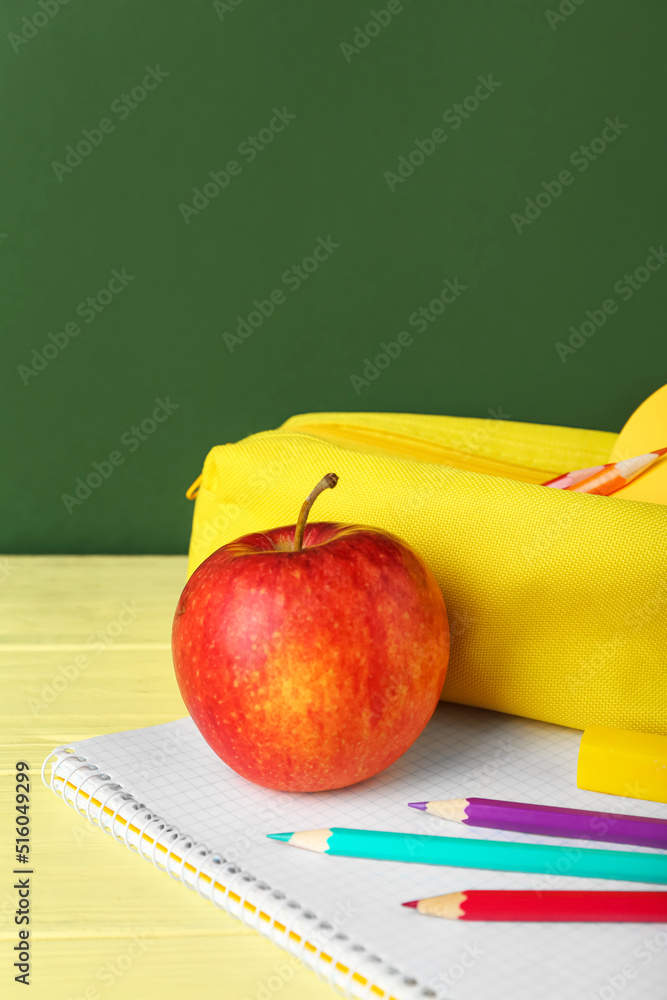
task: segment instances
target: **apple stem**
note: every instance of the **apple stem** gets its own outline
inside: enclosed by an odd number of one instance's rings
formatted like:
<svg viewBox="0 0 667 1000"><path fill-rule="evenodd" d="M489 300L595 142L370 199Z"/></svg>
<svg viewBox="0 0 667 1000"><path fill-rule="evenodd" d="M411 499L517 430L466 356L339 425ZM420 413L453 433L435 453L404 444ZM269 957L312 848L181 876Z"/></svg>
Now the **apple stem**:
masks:
<svg viewBox="0 0 667 1000"><path fill-rule="evenodd" d="M303 546L303 541L306 522L308 515L313 504L316 499L324 490L335 487L338 482L338 476L334 473L329 473L317 484L308 496L301 507L295 529L293 551L300 551Z"/></svg>

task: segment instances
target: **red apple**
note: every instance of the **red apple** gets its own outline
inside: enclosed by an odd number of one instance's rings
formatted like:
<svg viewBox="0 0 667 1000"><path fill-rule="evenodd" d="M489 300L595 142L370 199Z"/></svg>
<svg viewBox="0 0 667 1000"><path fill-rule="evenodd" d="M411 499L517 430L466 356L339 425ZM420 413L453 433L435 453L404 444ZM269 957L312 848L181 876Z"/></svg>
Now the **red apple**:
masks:
<svg viewBox="0 0 667 1000"><path fill-rule="evenodd" d="M173 624L172 648L177 681L188 711L208 744L235 772L262 786L290 791L317 791L347 786L380 772L404 753L424 729L437 704L445 677L449 648L449 630L443 596L430 569L406 543L385 530L334 523L304 523L317 494L338 481L332 473L316 487L303 505L298 524L249 535L221 547L204 561L191 576L179 600Z"/></svg>

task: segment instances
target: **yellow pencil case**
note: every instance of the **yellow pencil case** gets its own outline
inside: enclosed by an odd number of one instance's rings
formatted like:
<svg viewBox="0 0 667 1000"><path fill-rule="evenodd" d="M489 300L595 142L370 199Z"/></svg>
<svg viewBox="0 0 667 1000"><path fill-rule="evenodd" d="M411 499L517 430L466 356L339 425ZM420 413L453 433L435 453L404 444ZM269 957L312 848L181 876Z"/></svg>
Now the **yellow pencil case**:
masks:
<svg viewBox="0 0 667 1000"><path fill-rule="evenodd" d="M594 725L667 734L667 506L548 489L538 484L565 471L608 462L617 434L514 422L497 415L491 419L376 413L318 413L295 416L278 428L212 449L189 495L196 498L189 558L189 574L217 547L247 533L294 523L305 496L327 471L340 475L338 487L321 495L309 519L368 524L390 530L412 545L432 568L444 593L452 631L452 650L443 699L579 728Z"/></svg>

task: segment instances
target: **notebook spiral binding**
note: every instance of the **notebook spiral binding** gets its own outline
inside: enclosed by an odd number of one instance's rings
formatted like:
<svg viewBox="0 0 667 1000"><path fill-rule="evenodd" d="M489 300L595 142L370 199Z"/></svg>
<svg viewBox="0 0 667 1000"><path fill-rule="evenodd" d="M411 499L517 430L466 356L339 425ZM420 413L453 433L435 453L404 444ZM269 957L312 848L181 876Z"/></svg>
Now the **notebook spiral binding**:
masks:
<svg viewBox="0 0 667 1000"><path fill-rule="evenodd" d="M402 974L325 921L318 921L316 915L204 845L191 836L169 825L84 756L66 745L54 749L42 765L41 776L44 783L79 814L174 879L289 952L344 996L356 1000L369 1000L372 994L385 1000L433 1000L439 993ZM271 914L262 909L262 904L271 897L274 901ZM55 756L49 781L44 770Z"/></svg>

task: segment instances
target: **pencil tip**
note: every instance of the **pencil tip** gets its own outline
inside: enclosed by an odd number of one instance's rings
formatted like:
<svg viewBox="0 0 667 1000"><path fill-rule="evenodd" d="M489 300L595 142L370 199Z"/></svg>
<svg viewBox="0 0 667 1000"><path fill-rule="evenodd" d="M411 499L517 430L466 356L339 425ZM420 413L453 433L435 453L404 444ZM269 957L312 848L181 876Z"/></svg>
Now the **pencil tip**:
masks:
<svg viewBox="0 0 667 1000"><path fill-rule="evenodd" d="M416 908L418 904L419 900L412 900L414 901L410 901L402 903L401 905L405 907Z"/></svg>
<svg viewBox="0 0 667 1000"><path fill-rule="evenodd" d="M407 805L412 808L421 810L426 811L429 802L411 802Z"/></svg>
<svg viewBox="0 0 667 1000"><path fill-rule="evenodd" d="M292 836L292 832L285 832L281 833L272 833L265 835L270 839L286 842L289 842Z"/></svg>

